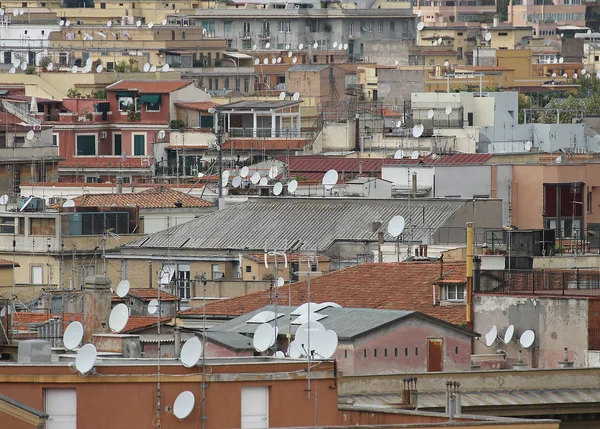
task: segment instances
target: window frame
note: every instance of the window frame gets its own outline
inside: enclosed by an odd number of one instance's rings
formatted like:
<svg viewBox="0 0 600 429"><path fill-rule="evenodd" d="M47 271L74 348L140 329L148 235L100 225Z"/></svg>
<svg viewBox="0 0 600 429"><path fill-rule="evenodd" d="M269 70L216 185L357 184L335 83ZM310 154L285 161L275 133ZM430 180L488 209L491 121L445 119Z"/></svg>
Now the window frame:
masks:
<svg viewBox="0 0 600 429"><path fill-rule="evenodd" d="M96 133L76 133L75 136L75 152L74 156L77 157L94 157L98 156L98 134ZM88 137L90 136L94 137L94 154L88 155L79 155L78 144L78 137L80 136L84 137Z"/></svg>
<svg viewBox="0 0 600 429"><path fill-rule="evenodd" d="M43 285L44 283L44 268L43 264L30 264L29 270L30 272L30 284L33 285ZM39 283L34 282L34 269L38 269L38 268L41 270L40 281Z"/></svg>
<svg viewBox="0 0 600 429"><path fill-rule="evenodd" d="M138 157L143 157L147 156L147 133L145 132L135 132L131 134L131 156ZM143 136L144 138L144 143L143 147L145 152L141 155L137 154L135 154L135 137L138 136Z"/></svg>
<svg viewBox="0 0 600 429"><path fill-rule="evenodd" d="M444 286L444 296L446 301L453 302L465 302L466 288L465 284L449 284ZM462 298L459 298L459 295L462 295Z"/></svg>

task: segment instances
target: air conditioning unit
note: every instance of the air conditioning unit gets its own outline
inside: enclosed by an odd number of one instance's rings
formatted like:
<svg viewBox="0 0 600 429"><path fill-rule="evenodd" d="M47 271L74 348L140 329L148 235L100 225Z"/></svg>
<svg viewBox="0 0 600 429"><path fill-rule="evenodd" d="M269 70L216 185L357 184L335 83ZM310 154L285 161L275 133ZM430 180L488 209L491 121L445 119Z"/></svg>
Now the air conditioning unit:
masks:
<svg viewBox="0 0 600 429"><path fill-rule="evenodd" d="M106 139L107 137L107 132L105 131L101 131L100 134L100 139Z"/></svg>

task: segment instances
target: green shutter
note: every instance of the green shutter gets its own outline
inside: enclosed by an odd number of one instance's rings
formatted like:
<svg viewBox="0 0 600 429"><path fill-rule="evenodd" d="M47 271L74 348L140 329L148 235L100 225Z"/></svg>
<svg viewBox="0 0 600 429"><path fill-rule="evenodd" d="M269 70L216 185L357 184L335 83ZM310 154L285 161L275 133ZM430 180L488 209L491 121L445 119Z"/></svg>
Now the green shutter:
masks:
<svg viewBox="0 0 600 429"><path fill-rule="evenodd" d="M78 156L91 156L96 155L96 149L95 145L96 139L94 135L76 135L76 148Z"/></svg>
<svg viewBox="0 0 600 429"><path fill-rule="evenodd" d="M200 114L200 127L203 128L213 128L213 119L214 119L212 115L204 115Z"/></svg>
<svg viewBox="0 0 600 429"><path fill-rule="evenodd" d="M145 154L145 135L134 135L134 156L144 156Z"/></svg>
<svg viewBox="0 0 600 429"><path fill-rule="evenodd" d="M139 101L140 104L160 104L161 100L161 96L158 94L145 94L140 96Z"/></svg>

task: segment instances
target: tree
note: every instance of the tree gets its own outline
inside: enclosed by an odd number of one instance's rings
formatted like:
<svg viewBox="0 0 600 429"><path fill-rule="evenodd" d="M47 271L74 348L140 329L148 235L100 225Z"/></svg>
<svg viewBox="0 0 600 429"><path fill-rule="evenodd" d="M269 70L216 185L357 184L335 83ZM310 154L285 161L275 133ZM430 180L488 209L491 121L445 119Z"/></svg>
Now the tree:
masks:
<svg viewBox="0 0 600 429"><path fill-rule="evenodd" d="M508 10L509 0L497 0L496 7L497 5L497 11L500 22L507 21L508 19Z"/></svg>

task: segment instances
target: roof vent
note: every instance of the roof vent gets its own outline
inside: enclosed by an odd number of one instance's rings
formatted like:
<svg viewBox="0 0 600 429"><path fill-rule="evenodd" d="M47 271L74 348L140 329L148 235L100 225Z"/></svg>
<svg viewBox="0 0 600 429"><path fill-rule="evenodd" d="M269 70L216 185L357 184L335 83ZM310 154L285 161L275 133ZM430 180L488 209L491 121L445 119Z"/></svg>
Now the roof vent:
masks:
<svg viewBox="0 0 600 429"><path fill-rule="evenodd" d="M378 231L382 224L382 222L376 221L370 223L371 231L374 232Z"/></svg>
<svg viewBox="0 0 600 429"><path fill-rule="evenodd" d="M23 340L18 343L18 363L47 363L51 362L51 345L48 341L32 339L34 340Z"/></svg>

